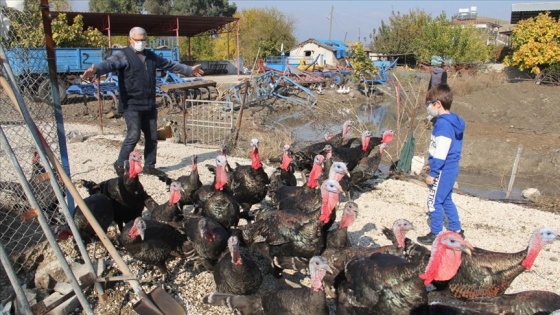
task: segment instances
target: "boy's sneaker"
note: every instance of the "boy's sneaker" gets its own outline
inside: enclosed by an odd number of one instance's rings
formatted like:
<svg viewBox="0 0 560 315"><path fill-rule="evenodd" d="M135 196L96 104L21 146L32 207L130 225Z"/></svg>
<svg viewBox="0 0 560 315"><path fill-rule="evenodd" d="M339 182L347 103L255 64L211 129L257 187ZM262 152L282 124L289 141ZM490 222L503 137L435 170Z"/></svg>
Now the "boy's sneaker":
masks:
<svg viewBox="0 0 560 315"><path fill-rule="evenodd" d="M154 167L146 167L146 165L143 169L142 173L148 175L152 175L160 177L166 176L166 173Z"/></svg>
<svg viewBox="0 0 560 315"><path fill-rule="evenodd" d="M117 176L123 176L125 171L124 166L116 164L118 163L116 161L113 165L116 172Z"/></svg>
<svg viewBox="0 0 560 315"><path fill-rule="evenodd" d="M418 237L417 240L420 243L426 245L432 245L437 236L437 235L430 232L427 235Z"/></svg>

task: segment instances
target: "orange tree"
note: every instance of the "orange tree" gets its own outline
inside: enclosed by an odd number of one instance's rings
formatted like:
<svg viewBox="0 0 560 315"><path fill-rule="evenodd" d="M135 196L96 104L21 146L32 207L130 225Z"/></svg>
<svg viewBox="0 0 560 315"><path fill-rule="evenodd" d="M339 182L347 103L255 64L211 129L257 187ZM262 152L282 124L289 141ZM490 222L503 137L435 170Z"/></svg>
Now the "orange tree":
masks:
<svg viewBox="0 0 560 315"><path fill-rule="evenodd" d="M521 21L513 27L511 39L514 51L511 56L507 56L503 63L507 66L514 66L521 70L530 70L530 72L537 75L544 69L548 68L558 70L560 63L560 23L547 14L539 14L537 17Z"/></svg>

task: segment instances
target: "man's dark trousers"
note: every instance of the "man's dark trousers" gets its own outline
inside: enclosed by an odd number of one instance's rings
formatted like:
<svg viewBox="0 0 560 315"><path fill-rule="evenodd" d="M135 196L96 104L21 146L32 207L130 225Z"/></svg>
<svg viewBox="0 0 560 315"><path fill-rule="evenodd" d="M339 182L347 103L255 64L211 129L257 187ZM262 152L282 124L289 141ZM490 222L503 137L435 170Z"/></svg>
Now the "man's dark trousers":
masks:
<svg viewBox="0 0 560 315"><path fill-rule="evenodd" d="M128 109L123 112L123 116L127 126L127 134L124 140L118 157L117 164L119 165L123 165L125 161L128 161L129 155L134 149L140 138L140 132L143 132L145 140L145 150L144 148L145 167L155 167L157 152L157 109L155 107L150 110L144 111L137 111Z"/></svg>

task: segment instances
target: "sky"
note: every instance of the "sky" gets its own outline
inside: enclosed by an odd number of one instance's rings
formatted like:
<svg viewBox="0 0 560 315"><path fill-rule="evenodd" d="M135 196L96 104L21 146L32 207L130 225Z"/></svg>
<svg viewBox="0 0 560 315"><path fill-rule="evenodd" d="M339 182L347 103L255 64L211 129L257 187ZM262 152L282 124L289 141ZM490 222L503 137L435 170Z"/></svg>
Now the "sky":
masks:
<svg viewBox="0 0 560 315"><path fill-rule="evenodd" d="M420 9L435 16L445 11L449 18L462 8L476 7L479 16L494 18L509 21L511 17L511 8L513 3L529 3L556 2L549 0L536 1L532 0L506 1L466 1L462 0L434 1L401 1L397 0L387 1L364 0L358 1L330 1L310 0L306 1L292 0L277 1L261 0L229 0L230 3L235 3L240 11L253 8L275 8L296 20L295 35L298 42L304 41L310 38L319 39L329 39L329 32L331 39L357 41L359 37L363 41L365 36L369 42L369 34L380 26L381 20L388 21L392 11L398 11L404 14L411 10ZM88 9L88 0L70 0L74 11L85 13ZM331 13L332 7L332 26L330 17Z"/></svg>

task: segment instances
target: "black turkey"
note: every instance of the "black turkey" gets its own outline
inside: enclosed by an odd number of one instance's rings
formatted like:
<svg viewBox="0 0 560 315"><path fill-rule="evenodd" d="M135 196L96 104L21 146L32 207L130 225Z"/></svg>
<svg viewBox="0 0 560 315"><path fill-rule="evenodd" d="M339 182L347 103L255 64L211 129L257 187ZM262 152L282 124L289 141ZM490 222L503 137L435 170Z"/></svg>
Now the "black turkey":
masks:
<svg viewBox="0 0 560 315"><path fill-rule="evenodd" d="M270 185L268 191L269 195L271 195L271 190L279 187L286 186L297 186L297 180L295 176L295 166L292 162L291 154L292 154L290 145L285 145L283 149L283 154L282 159L281 166L276 169L270 178Z"/></svg>
<svg viewBox="0 0 560 315"><path fill-rule="evenodd" d="M404 242L405 235L412 227L411 223L403 219L399 219L394 222L393 226L394 234L398 235L399 241L393 244L379 247L366 247L345 245L344 242L329 240L332 232L331 230L327 236L327 248L322 252L321 256L326 258L333 273L332 275L327 275L325 279L326 286L330 287L334 285L334 278L343 270L345 265L351 260L362 257L368 257L375 253L382 253L394 255L403 257L403 248L397 244ZM290 269L302 272L308 263L306 259L302 259L297 257L276 257L274 262L278 269ZM348 202L345 207L346 218L343 216L340 224L344 226L350 224L355 216L353 202ZM338 238L342 238L343 233L337 233Z"/></svg>
<svg viewBox="0 0 560 315"><path fill-rule="evenodd" d="M319 183L318 181L323 171L323 163L324 157L321 155L316 155L314 159L313 167L310 174L307 182L302 186L290 186L286 185L278 186L276 181L274 185L271 184L269 191L269 194L271 198L272 203L278 208L279 202L281 200L292 198L296 196L317 190Z"/></svg>
<svg viewBox="0 0 560 315"><path fill-rule="evenodd" d="M308 181L307 180L307 174L312 170L314 158L317 154L321 154L325 150L325 146L332 146L336 145L332 142L333 138L329 133L325 133L325 141L318 142L307 146L300 149L293 149L293 162L295 166L296 170L300 171L304 182ZM334 138L334 142L339 142L342 138L342 133L339 136Z"/></svg>
<svg viewBox="0 0 560 315"><path fill-rule="evenodd" d="M539 253L544 246L560 239L559 233L547 227L543 227L536 230L530 238L528 247L521 251L514 253L506 253L490 251L478 248L474 248L472 256L463 258L463 262L456 276L448 282L448 288L456 298L465 298L492 297L503 294L509 287L515 278L525 271L531 269Z"/></svg>
<svg viewBox="0 0 560 315"><path fill-rule="evenodd" d="M230 232L224 228L221 224L214 219L195 214L186 214L182 223L184 233L185 233L187 240L183 247L184 255L190 260L194 261L195 265L195 269L199 269L202 265L206 270L211 270L227 247L227 241L230 236Z"/></svg>
<svg viewBox="0 0 560 315"><path fill-rule="evenodd" d="M322 191L314 190L308 190L300 194L283 198L278 200L278 208L282 209L299 211L309 213L319 210L322 206L322 196L321 198ZM341 178L348 174L348 171L345 164L341 162L336 162L332 164L329 173L329 178L339 182ZM342 187L339 192L343 192Z"/></svg>
<svg viewBox="0 0 560 315"><path fill-rule="evenodd" d="M536 315L540 314L545 315L551 314L556 311L560 310L560 296L554 293L545 291L525 291L519 293L499 295L495 297L480 298L463 300L462 299L444 298L430 299L430 315L467 314L504 314L527 315Z"/></svg>
<svg viewBox="0 0 560 315"><path fill-rule="evenodd" d="M366 130L362 134L361 146L357 147L352 147L348 148L344 147L338 148L333 148L333 156L332 154L333 161L341 161L346 163L349 171L351 172L356 166L361 159L370 155L370 153L374 148L382 143L387 143L391 142L394 136L394 131L390 130L385 131L381 138L372 138L371 132ZM370 141L373 139L375 139L375 142Z"/></svg>
<svg viewBox="0 0 560 315"><path fill-rule="evenodd" d="M350 247L351 243L348 234L348 227L352 225L355 221L358 215L359 209L358 205L354 202L347 202L344 207L342 216L338 225L334 230L332 229L328 231L327 236L327 248L341 248Z"/></svg>
<svg viewBox="0 0 560 315"><path fill-rule="evenodd" d="M269 178L262 165L258 148L259 144L258 139L251 139L251 165L240 165L236 163L236 167L230 175L230 187L234 197L242 208L243 210L243 218L250 219L249 211L252 205L259 203L266 197L269 183Z"/></svg>
<svg viewBox="0 0 560 315"><path fill-rule="evenodd" d="M345 147L332 147L332 156L333 162L343 162L346 164L349 171L352 171L353 169L363 157L367 157L373 148L369 146L369 142L371 137L371 132L366 130L362 134L362 147L343 148Z"/></svg>
<svg viewBox="0 0 560 315"><path fill-rule="evenodd" d="M413 264L398 256L381 253L374 254L369 257L359 258L349 261L342 272L338 276L335 283L337 296L336 295L337 311L341 314L391 314L395 315L422 314L427 314L428 302L428 296L426 286L434 280L448 280L454 276L461 263L461 251L469 253L472 246L457 233L453 232L445 232L438 235L434 243L431 258L427 265L423 264Z"/></svg>
<svg viewBox="0 0 560 315"><path fill-rule="evenodd" d="M175 181L171 183L169 188L170 192L169 201L149 208L150 214L151 219L160 222L167 223L174 222L178 222L182 220L183 214L182 210L179 204L181 198L182 192L182 187L180 181Z"/></svg>
<svg viewBox="0 0 560 315"><path fill-rule="evenodd" d="M238 237L232 234L228 241L228 251L225 252L214 267L213 276L216 287L216 291L222 293L228 293L238 295L254 294L260 287L262 280L262 274L257 264L251 257L247 249L240 246Z"/></svg>
<svg viewBox="0 0 560 315"><path fill-rule="evenodd" d="M45 212L47 219L53 224L57 223L56 216L59 203L51 184L49 175L41 162L38 152L34 151L32 159L32 168L30 176L28 180L31 190L38 204L39 208ZM29 202L21 183L8 181L0 181L0 196L1 204L6 207L21 213L23 220L33 219L37 214Z"/></svg>
<svg viewBox="0 0 560 315"><path fill-rule="evenodd" d="M324 258L319 256L315 256L310 259L309 270L311 281L311 288L293 288L270 291L261 296L245 296L228 294L214 293L208 295L203 298L203 303L219 306L226 306L238 311L243 315L269 314L272 315L329 315L329 310L326 303L326 297L322 282L324 277L329 270L328 264Z"/></svg>
<svg viewBox="0 0 560 315"><path fill-rule="evenodd" d="M233 226L237 226L239 219L239 205L233 196L228 186L229 176L226 171L227 159L223 154L216 157L216 163L214 183L211 185L205 185L196 191L193 198L195 206L195 213L199 213L205 216L212 218L224 226L228 230Z"/></svg>
<svg viewBox="0 0 560 315"><path fill-rule="evenodd" d="M345 191L347 191L350 199L354 198L354 190L363 191L364 189L364 184L369 180L374 178L378 169L380 163L382 159L382 155L386 149L388 145L387 143L383 143L379 146L379 150L372 156L365 157L360 160L356 166L350 173L350 177L341 180L341 185Z"/></svg>
<svg viewBox="0 0 560 315"><path fill-rule="evenodd" d="M168 185L175 181L180 182L182 189L181 193L181 197L179 201L179 205L182 209L186 205L193 205L193 196L196 190L203 186L200 180L197 161L198 159L197 155L193 155L191 159L192 159L191 172L189 175L184 175L179 177L175 180L166 176L160 176L159 179L163 181Z"/></svg>
<svg viewBox="0 0 560 315"><path fill-rule="evenodd" d="M172 257L181 255L183 243L185 240L185 236L173 227L164 223L151 220L145 220L139 217L134 220L127 223L119 237L119 241L129 255L135 259L158 268L165 278L167 272L166 261Z"/></svg>
<svg viewBox="0 0 560 315"><path fill-rule="evenodd" d="M113 201L114 215L114 220L122 231L123 225L141 216L144 207L151 208L157 204L149 194L144 189L139 180L138 175L142 170L142 166L141 162L142 156L138 151L132 151L129 156L128 165L125 169L124 175L104 181L98 184L92 181L82 180L81 183L87 190L90 195L98 193L105 194Z"/></svg>
<svg viewBox="0 0 560 315"><path fill-rule="evenodd" d="M249 225L240 227L242 230L243 239L246 244L254 247L266 256L271 259L275 256L292 256L308 258L319 254L324 250L326 241L325 236L326 231L330 223L331 226L334 221L334 211L339 199L338 196L341 190L340 186L336 180L326 180L321 187L323 201L322 208L318 211L311 213L303 213L296 211L289 211L285 210L262 212L257 215L256 221Z"/></svg>
<svg viewBox="0 0 560 315"><path fill-rule="evenodd" d="M82 199L99 224L105 232L106 232L113 221L114 217L113 201L107 196L103 194L95 194ZM76 206L73 215L74 223L80 234L84 243L89 243L98 238L96 234L84 215L80 207ZM64 225L57 226L54 232L57 240L62 241L68 239L72 234L72 232L67 224Z"/></svg>

